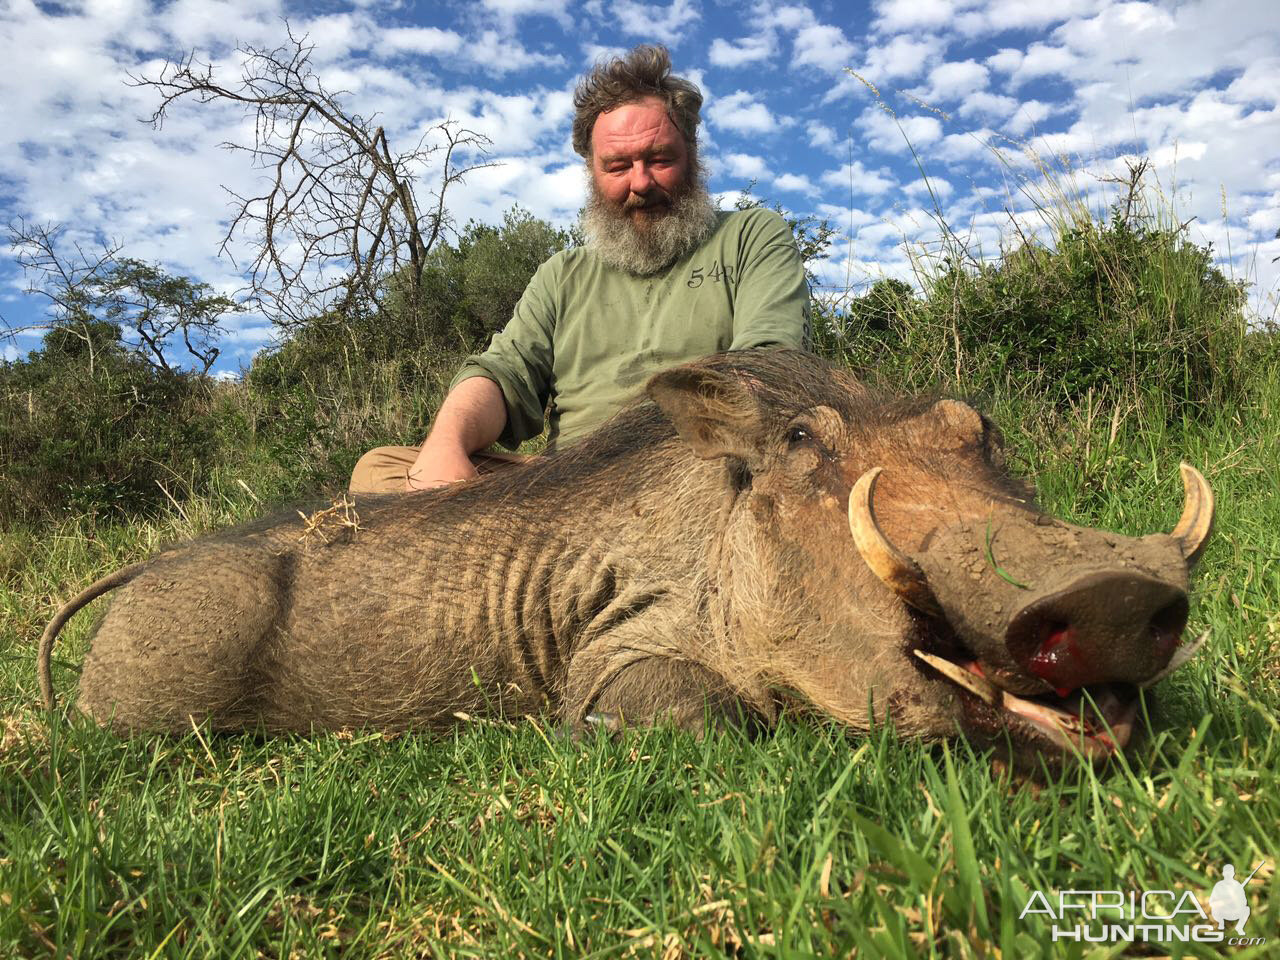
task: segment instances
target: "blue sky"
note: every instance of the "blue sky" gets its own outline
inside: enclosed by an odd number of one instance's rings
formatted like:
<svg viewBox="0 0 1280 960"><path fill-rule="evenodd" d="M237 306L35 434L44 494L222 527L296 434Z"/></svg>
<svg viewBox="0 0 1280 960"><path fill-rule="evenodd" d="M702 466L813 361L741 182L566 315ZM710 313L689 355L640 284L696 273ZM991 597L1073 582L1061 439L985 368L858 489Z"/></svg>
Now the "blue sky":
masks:
<svg viewBox="0 0 1280 960"><path fill-rule="evenodd" d="M316 71L330 89L345 89L351 109L380 114L394 145L408 146L435 123L449 117L490 136L497 166L474 173L449 199L454 218L496 221L515 202L556 223L571 223L583 199L582 163L570 150L571 92L577 78L597 57L653 40L668 44L678 71L698 82L706 96L701 144L714 193L730 199L754 180L756 194L794 211L828 217L842 232L820 276L833 291L858 290L881 276L912 277L912 263L938 235L929 187L947 223L990 255L997 254L1015 216L1023 230L1037 229L1037 213L1019 179L1037 180L1033 155L1073 171L1065 180L1098 204L1127 157L1152 156L1156 187L1170 197L1198 243L1213 243L1227 270L1255 283L1254 310L1266 317L1276 313L1280 217L1280 15L1273 0L1119 3L1108 0L884 0L867 4L624 0L485 0L465 3L359 2L289 3L272 0L106 0L59 4L6 0L0 6L0 102L5 104L0 147L0 216L66 224L66 239L92 249L107 238L123 243L123 252L232 291L241 284L233 262L217 253L230 213L222 185L242 193L255 187L256 170L219 143L246 138L246 118L232 109L179 105L159 132L139 121L155 108L154 95L125 85L126 73L155 73L165 58L193 50L229 80L237 76L237 44L273 47L284 41L283 17L314 42ZM236 369L274 336L267 322L250 312L230 324L219 369ZM22 278L7 257L0 264L0 312L11 329L39 321L44 303L21 293ZM0 346L12 358L37 343L35 333Z"/></svg>

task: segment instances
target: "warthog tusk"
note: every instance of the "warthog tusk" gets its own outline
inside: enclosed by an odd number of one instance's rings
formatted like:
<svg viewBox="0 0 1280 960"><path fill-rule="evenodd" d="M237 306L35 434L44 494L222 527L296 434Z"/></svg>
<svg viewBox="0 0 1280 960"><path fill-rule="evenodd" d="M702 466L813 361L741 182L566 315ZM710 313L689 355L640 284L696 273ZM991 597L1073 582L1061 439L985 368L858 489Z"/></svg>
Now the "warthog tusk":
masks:
<svg viewBox="0 0 1280 960"><path fill-rule="evenodd" d="M1189 566L1195 562L1204 548L1212 527L1214 515L1214 496L1211 488L1200 472L1185 461L1179 465L1184 488L1184 509L1180 519L1170 535L1179 543L1180 549Z"/></svg>
<svg viewBox="0 0 1280 960"><path fill-rule="evenodd" d="M1203 647L1209 635L1209 631L1205 631L1202 635L1192 642L1182 645L1174 651L1168 664L1154 675L1138 685L1142 688L1149 688L1183 666Z"/></svg>
<svg viewBox="0 0 1280 960"><path fill-rule="evenodd" d="M872 506L872 499L876 481L883 468L876 467L863 474L851 490L848 507L850 529L858 551L874 574L901 599L921 612L940 616L941 610L919 566L892 544L877 523Z"/></svg>
<svg viewBox="0 0 1280 960"><path fill-rule="evenodd" d="M990 705L999 705L1003 699L1002 691L984 677L980 676L949 660L916 649L912 652L920 659L957 684L972 692Z"/></svg>

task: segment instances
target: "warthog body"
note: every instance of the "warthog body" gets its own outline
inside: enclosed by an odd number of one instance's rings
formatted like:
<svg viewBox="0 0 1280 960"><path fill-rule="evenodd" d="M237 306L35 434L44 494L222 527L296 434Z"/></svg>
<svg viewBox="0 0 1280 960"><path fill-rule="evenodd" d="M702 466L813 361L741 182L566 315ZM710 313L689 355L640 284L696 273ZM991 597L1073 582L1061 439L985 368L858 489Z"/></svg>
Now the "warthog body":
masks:
<svg viewBox="0 0 1280 960"><path fill-rule="evenodd" d="M550 711L576 727L597 716L633 724L669 720L700 730L707 716L772 719L789 700L816 708L857 729L889 717L903 734L933 737L965 732L987 741L1009 738L1031 752L1070 745L1097 756L1124 744L1137 688L1172 668L1186 618L1188 569L1208 533L1212 496L1195 471L1184 468L1189 503L1175 532L1134 540L1046 518L1003 466L998 438L987 420L959 401L886 400L872 396L848 374L802 353L751 351L713 357L657 375L648 394L572 450L442 490L403 496L357 498L353 509L304 523L296 511L168 550L129 573L93 638L80 681L79 709L121 731L179 731L205 719L218 729L261 725L270 730L439 727L460 713L517 715ZM58 627L93 590L68 605L46 634L44 658ZM1099 703L1094 715L1078 706L1082 687Z"/></svg>

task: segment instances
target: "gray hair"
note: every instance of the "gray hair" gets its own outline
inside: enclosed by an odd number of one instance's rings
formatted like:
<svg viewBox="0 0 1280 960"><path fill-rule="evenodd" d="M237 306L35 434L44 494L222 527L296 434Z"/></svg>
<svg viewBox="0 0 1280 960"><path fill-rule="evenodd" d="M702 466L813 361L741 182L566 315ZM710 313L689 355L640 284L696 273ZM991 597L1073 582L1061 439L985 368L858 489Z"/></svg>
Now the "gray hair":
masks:
<svg viewBox="0 0 1280 960"><path fill-rule="evenodd" d="M670 56L665 46L644 44L636 47L623 56L597 63L580 81L574 92L573 150L585 158L591 157L591 136L594 123L600 114L649 97L656 97L664 103L669 117L683 136L691 157L696 155L696 136L703 96L698 87L688 80L671 74Z"/></svg>

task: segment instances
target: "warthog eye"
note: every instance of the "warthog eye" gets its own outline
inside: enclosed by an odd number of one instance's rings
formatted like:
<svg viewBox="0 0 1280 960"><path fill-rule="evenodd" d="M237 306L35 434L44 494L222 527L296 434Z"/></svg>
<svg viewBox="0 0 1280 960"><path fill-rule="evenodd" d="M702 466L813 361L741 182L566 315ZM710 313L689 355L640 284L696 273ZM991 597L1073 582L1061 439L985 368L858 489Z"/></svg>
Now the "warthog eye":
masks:
<svg viewBox="0 0 1280 960"><path fill-rule="evenodd" d="M787 437L787 441L790 446L795 446L813 439L811 434L806 428L799 426L793 426L788 430Z"/></svg>

